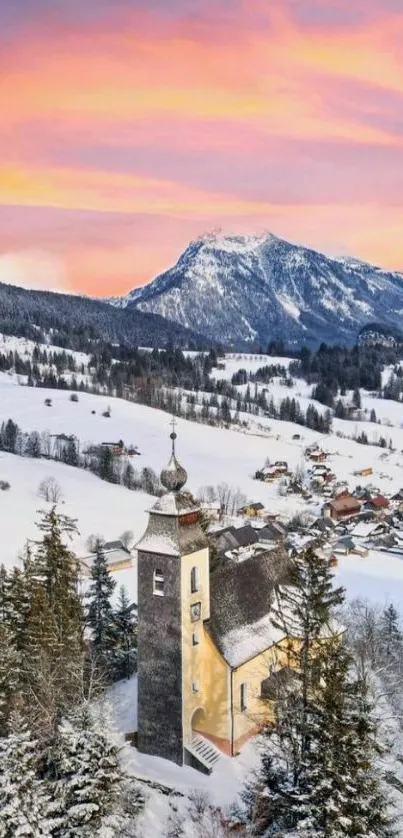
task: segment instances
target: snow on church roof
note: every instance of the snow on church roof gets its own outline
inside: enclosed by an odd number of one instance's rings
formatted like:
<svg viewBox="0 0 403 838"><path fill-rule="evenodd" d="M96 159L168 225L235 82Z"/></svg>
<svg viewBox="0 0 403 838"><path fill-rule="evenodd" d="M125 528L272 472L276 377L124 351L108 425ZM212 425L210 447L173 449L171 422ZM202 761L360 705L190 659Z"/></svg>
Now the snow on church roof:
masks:
<svg viewBox="0 0 403 838"><path fill-rule="evenodd" d="M284 636L284 631L278 629L272 624L270 614L266 615L254 623L240 627L229 632L221 638L221 651L225 659L233 669L250 659L260 654L274 644L280 641Z"/></svg>
<svg viewBox="0 0 403 838"><path fill-rule="evenodd" d="M240 563L230 563L212 574L210 581L210 596L211 616L207 627L217 647L230 666L235 667L271 646L278 638L271 623L272 610L275 596L275 589L282 583L286 582L288 563L287 557L274 550L253 556Z"/></svg>

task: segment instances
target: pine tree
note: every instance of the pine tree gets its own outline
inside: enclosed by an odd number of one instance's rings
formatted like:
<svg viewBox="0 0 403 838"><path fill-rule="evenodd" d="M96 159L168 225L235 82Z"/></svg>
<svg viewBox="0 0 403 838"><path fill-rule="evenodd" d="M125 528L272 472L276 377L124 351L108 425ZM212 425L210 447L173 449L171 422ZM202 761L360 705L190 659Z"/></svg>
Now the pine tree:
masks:
<svg viewBox="0 0 403 838"><path fill-rule="evenodd" d="M29 606L23 640L23 669L24 689L29 698L29 708L32 730L40 732L45 738L53 735L55 727L68 706L77 699L77 694L82 688L79 678L84 651L83 642L83 614L78 591L78 579L77 560L64 541L76 531L74 521L58 513L54 507L43 515L38 527L43 534L26 562L25 572L29 601Z"/></svg>
<svg viewBox="0 0 403 838"><path fill-rule="evenodd" d="M391 602L383 612L380 623L380 643L382 652L386 658L393 658L395 663L400 656L402 649L402 642L403 638L399 623L399 616L397 611Z"/></svg>
<svg viewBox="0 0 403 838"><path fill-rule="evenodd" d="M113 616L114 624L115 648L114 652L115 660L115 679L129 678L136 669L137 661L137 608L135 604L130 602L125 587L121 586L119 592L119 599Z"/></svg>
<svg viewBox="0 0 403 838"><path fill-rule="evenodd" d="M43 782L37 777L37 760L36 751L37 745L21 716L16 712L11 716L8 736L0 739L0 838L44 838L51 834L50 829L51 825L47 817L49 802Z"/></svg>
<svg viewBox="0 0 403 838"><path fill-rule="evenodd" d="M59 758L57 768L58 779L55 785L54 801L52 809L54 818L60 822L60 827L56 834L58 838L89 838L96 835L119 815L124 777L120 766L119 749L111 740L105 720L101 717L96 718L89 706L84 704L74 710L60 726L58 746Z"/></svg>
<svg viewBox="0 0 403 838"><path fill-rule="evenodd" d="M0 621L0 736L5 736L7 732L7 727L10 714L17 701L21 679L21 659L15 645L15 639L11 630L6 623Z"/></svg>
<svg viewBox="0 0 403 838"><path fill-rule="evenodd" d="M393 835L392 825L387 810L387 803L375 771L376 745L376 733L366 682L363 678L353 679L351 675L352 660L343 643L334 641L324 651L321 658L321 680L312 701L312 727L315 731L315 742L308 756L308 771L310 775L310 811L315 833L321 838L364 838L370 836L382 838Z"/></svg>
<svg viewBox="0 0 403 838"><path fill-rule="evenodd" d="M86 596L87 603L86 610L86 622L91 631L91 641L95 659L107 677L112 677L115 655L115 630L113 606L111 599L116 586L116 582L108 571L108 567L102 544L99 540L96 545L94 559L92 563L90 576L91 580Z"/></svg>

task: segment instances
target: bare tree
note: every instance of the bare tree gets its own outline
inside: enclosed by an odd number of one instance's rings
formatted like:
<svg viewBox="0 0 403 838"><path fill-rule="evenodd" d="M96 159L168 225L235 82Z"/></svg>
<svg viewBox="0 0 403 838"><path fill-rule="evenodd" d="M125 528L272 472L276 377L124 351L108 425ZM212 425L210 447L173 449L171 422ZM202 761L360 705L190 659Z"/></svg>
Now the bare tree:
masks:
<svg viewBox="0 0 403 838"><path fill-rule="evenodd" d="M46 501L54 503L58 503L63 497L61 488L58 482L52 477L48 477L41 481L38 488L38 495Z"/></svg>
<svg viewBox="0 0 403 838"><path fill-rule="evenodd" d="M103 545L105 543L105 539L103 535L97 533L93 533L88 536L86 542L86 546L90 553L94 553L99 545Z"/></svg>
<svg viewBox="0 0 403 838"><path fill-rule="evenodd" d="M134 539L134 534L132 530L126 530L120 535L120 540L124 547L129 550L132 547Z"/></svg>
<svg viewBox="0 0 403 838"><path fill-rule="evenodd" d="M246 496L237 488L232 487L224 482L214 486L209 486L201 487L198 493L199 500L211 503L215 502L219 504L222 515L235 515L239 508L246 504Z"/></svg>

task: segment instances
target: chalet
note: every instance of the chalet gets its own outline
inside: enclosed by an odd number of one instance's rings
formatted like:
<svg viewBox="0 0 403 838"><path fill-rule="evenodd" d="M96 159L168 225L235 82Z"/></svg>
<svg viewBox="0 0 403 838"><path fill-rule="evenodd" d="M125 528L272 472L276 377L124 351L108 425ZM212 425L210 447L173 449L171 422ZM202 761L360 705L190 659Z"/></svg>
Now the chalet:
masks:
<svg viewBox="0 0 403 838"><path fill-rule="evenodd" d="M265 513L265 509L264 505L260 502L251 502L242 507L238 510L237 514L241 516L254 517L263 517Z"/></svg>
<svg viewBox="0 0 403 838"><path fill-rule="evenodd" d="M329 517L338 521L358 515L361 509L361 505L357 498L355 498L348 493L343 493L343 494L327 502L323 508L323 513L324 517Z"/></svg>
<svg viewBox="0 0 403 838"><path fill-rule="evenodd" d="M319 448L313 447L306 449L305 454L311 461L317 463L323 462L328 458L328 454Z"/></svg>
<svg viewBox="0 0 403 838"><path fill-rule="evenodd" d="M287 462L283 461L278 461L271 465L266 466L255 474L256 478L267 482L283 477L289 474Z"/></svg>

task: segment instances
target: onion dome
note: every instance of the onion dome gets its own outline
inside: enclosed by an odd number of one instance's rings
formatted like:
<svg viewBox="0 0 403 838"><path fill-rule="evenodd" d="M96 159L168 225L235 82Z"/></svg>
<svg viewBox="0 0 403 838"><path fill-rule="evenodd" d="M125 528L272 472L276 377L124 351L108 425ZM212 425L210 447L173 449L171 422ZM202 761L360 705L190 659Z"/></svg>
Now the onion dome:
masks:
<svg viewBox="0 0 403 838"><path fill-rule="evenodd" d="M176 433L172 432L170 435L172 442L172 453L169 461L166 467L161 471L160 480L165 489L169 492L179 492L185 484L187 480L187 472L181 465L176 457L175 450L175 441L177 437Z"/></svg>

